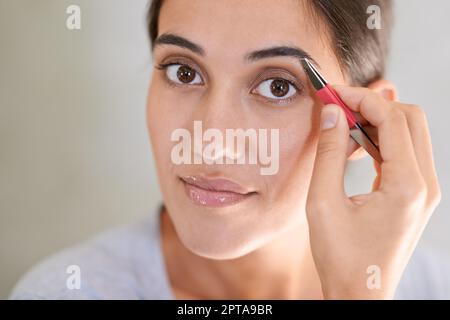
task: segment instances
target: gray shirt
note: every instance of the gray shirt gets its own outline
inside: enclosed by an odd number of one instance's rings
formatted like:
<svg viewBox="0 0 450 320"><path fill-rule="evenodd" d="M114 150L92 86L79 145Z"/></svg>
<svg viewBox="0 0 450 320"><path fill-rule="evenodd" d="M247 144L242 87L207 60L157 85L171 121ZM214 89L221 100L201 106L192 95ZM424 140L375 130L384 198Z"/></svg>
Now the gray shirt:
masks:
<svg viewBox="0 0 450 320"><path fill-rule="evenodd" d="M10 296L11 299L174 299L169 283L160 244L159 213L149 215L143 220L128 226L117 228L102 234L93 239L71 248L67 249L48 258L31 269L16 285ZM429 251L417 248L404 273L396 294L396 299L450 299L450 265L449 261ZM80 288L68 285L68 279L75 273L68 273L68 268L75 265L79 270Z"/></svg>

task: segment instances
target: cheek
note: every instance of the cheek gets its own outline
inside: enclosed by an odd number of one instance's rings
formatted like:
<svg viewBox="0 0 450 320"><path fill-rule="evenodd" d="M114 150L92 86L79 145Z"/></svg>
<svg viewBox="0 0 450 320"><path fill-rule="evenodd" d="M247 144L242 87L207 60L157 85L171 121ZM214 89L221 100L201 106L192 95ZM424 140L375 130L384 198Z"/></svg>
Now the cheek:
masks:
<svg viewBox="0 0 450 320"><path fill-rule="evenodd" d="M313 157L314 148L317 138L317 132L315 127L310 122L304 123L305 121L302 122L296 127L286 128L281 135L280 140L280 174L286 176L291 175L299 170L303 170L309 167L309 163Z"/></svg>
<svg viewBox="0 0 450 320"><path fill-rule="evenodd" d="M320 107L315 100L308 100L307 105L309 112L299 115L292 119L297 119L299 120L289 122L280 133L280 168L287 172L291 171L293 172L297 170L296 168L309 167L310 159L314 157L315 146L317 142L318 136L320 113Z"/></svg>
<svg viewBox="0 0 450 320"><path fill-rule="evenodd" d="M280 166L278 174L272 178L273 180L270 184L275 187L271 195L272 201L279 201L285 204L296 202L296 205L306 197L312 172L318 135L319 125L319 109L314 107L308 118L298 118L297 123L287 126L282 130L280 130Z"/></svg>
<svg viewBox="0 0 450 320"><path fill-rule="evenodd" d="M175 107L180 108L180 103L176 101L177 99L175 95L168 95L164 85L157 81L153 81L150 87L147 102L147 112L146 114L148 131L153 150L154 155L156 162L166 164L170 161L171 137L172 132L178 128L182 128L185 122L182 112L176 112Z"/></svg>

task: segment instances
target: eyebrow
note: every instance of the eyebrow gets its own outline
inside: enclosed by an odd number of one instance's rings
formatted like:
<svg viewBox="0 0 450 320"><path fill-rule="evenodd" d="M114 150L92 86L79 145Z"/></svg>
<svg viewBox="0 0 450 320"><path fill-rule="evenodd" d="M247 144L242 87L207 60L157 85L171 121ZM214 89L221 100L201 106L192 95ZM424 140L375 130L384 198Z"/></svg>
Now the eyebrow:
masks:
<svg viewBox="0 0 450 320"><path fill-rule="evenodd" d="M299 59L306 58L314 62L315 65L320 67L318 63L304 50L300 48L291 46L274 46L267 48L253 51L245 55L244 59L248 62L256 61L267 58L283 56L288 57L294 57ZM178 46L189 50L201 56L205 56L205 51L200 45L193 42L181 36L171 33L164 33L157 38L154 43L155 47L159 45L163 45L165 44Z"/></svg>

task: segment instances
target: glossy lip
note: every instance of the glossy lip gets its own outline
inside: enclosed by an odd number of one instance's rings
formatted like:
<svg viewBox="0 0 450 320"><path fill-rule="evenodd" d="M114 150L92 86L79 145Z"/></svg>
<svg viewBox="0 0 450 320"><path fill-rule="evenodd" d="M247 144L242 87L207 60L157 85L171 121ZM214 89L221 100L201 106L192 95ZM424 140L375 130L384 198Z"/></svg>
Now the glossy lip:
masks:
<svg viewBox="0 0 450 320"><path fill-rule="evenodd" d="M225 178L213 178L197 175L180 177L180 178L184 183L185 190L187 195L191 200L193 202L198 205L212 207L222 207L236 204L256 194L256 192L247 190L237 183Z"/></svg>

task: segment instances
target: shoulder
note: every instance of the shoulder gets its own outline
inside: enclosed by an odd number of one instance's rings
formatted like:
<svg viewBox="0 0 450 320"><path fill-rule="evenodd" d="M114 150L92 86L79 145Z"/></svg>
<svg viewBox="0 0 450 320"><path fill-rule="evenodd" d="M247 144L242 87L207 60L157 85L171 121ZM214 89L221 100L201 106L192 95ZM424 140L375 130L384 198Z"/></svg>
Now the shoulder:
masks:
<svg viewBox="0 0 450 320"><path fill-rule="evenodd" d="M420 245L415 251L406 268L399 285L396 295L396 299L450 299L450 257L444 253Z"/></svg>
<svg viewBox="0 0 450 320"><path fill-rule="evenodd" d="M10 299L153 299L168 298L169 294L164 266L159 243L159 231L156 224L157 219L151 217L137 223L105 232L92 239L73 247L64 250L49 257L35 266L20 279L11 294ZM79 282L73 280L78 276Z"/></svg>

